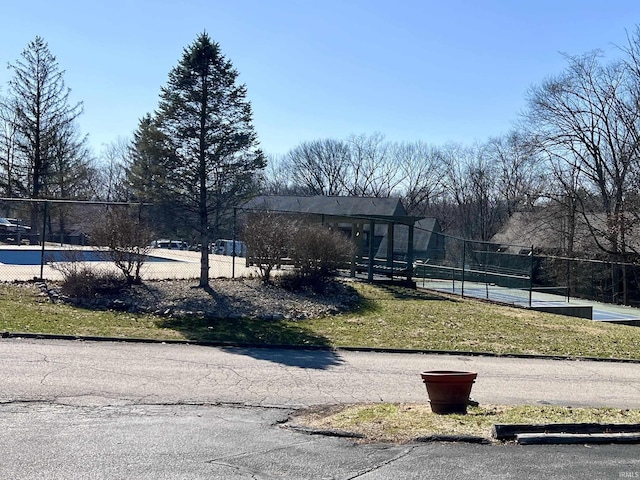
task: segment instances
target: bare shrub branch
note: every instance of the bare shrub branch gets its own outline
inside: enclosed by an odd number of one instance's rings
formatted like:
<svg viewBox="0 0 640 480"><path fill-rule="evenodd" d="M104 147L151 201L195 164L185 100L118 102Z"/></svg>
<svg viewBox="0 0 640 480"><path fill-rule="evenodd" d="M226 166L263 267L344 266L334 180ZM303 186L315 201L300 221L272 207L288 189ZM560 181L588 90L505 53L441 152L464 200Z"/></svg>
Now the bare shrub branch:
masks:
<svg viewBox="0 0 640 480"><path fill-rule="evenodd" d="M251 214L244 232L244 240L247 247L251 262L258 267L261 279L266 283L270 282L272 270L280 266L283 258L287 256L287 250L290 245L290 238L296 235L297 223L286 215L265 211Z"/></svg>
<svg viewBox="0 0 640 480"><path fill-rule="evenodd" d="M140 273L142 266L146 262L152 238L152 232L140 218L124 207L107 211L104 221L94 226L91 237L97 248L107 247L107 254L124 276L128 284L141 282Z"/></svg>

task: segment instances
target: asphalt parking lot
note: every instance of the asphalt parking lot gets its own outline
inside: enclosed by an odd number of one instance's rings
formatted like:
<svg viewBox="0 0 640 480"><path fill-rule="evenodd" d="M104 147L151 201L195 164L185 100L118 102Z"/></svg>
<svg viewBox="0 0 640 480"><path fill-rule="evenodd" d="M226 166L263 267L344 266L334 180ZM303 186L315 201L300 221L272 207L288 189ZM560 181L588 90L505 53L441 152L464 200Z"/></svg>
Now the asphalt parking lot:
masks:
<svg viewBox="0 0 640 480"><path fill-rule="evenodd" d="M609 406L640 408L640 370L635 363L624 363L364 352L225 348L185 345L19 339L1 339L0 358L4 367L0 376L0 451L4 452L0 470L1 478L155 478L361 479L403 478L617 478L640 471L636 445L495 446L439 442L405 445L359 445L352 439L308 435L288 428L285 421L294 408L314 404L393 401L426 403L427 398L418 373L426 369L461 369L478 371L478 379L471 394L481 403L518 403Z"/></svg>

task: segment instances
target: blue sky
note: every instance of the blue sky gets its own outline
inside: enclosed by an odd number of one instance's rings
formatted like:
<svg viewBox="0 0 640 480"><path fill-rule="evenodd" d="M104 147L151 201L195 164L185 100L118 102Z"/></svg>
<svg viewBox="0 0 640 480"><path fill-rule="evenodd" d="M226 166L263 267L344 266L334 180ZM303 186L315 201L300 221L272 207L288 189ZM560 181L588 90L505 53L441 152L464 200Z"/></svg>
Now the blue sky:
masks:
<svg viewBox="0 0 640 480"><path fill-rule="evenodd" d="M13 63L36 34L43 37L58 60L73 101L83 101L85 112L78 121L97 153L102 145L132 134L141 116L156 109L160 87L166 83L167 75L199 33L206 30L238 70L253 107L255 126L265 153L283 154L303 141L379 132L391 141L420 140L439 146L450 141L469 144L508 132L524 107L527 89L565 68L561 52L578 55L600 47L612 58L620 55L615 46L624 44L640 18L640 3L636 0L421 0L180 0L100 1L32 0L27 3L5 1L0 8L0 64ZM0 93L5 93L11 71L0 68Z"/></svg>

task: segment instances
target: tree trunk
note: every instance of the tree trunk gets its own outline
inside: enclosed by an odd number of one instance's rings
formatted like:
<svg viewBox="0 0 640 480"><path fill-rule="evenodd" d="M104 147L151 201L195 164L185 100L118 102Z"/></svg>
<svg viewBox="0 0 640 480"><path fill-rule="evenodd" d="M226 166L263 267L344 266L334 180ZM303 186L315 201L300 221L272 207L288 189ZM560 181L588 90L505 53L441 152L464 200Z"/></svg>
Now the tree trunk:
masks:
<svg viewBox="0 0 640 480"><path fill-rule="evenodd" d="M201 267L199 287L201 288L205 288L209 286L209 252L208 250L210 241L209 238L208 233L203 233L201 236L202 245L201 243Z"/></svg>

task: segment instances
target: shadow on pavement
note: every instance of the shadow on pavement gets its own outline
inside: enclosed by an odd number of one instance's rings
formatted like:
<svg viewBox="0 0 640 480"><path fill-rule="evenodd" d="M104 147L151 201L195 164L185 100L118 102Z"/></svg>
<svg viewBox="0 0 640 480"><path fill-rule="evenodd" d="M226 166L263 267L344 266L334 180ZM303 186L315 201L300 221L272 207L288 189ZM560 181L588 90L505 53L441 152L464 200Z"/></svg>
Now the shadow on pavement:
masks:
<svg viewBox="0 0 640 480"><path fill-rule="evenodd" d="M343 360L339 354L330 350L311 350L280 348L257 348L230 347L222 349L228 353L246 355L260 360L264 360L285 365L307 369L316 369L321 370L342 364Z"/></svg>

